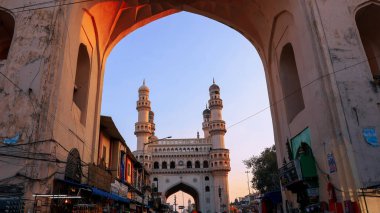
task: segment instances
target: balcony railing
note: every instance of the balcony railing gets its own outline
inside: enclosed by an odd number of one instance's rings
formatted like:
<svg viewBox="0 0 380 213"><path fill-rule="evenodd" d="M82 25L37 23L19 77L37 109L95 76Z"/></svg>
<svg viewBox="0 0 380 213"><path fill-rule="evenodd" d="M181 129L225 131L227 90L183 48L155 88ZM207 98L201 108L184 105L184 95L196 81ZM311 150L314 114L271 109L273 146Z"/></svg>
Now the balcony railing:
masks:
<svg viewBox="0 0 380 213"><path fill-rule="evenodd" d="M293 160L286 164L282 167L279 169L280 181L282 186L288 186L294 183L298 182L302 180L302 174L299 160Z"/></svg>
<svg viewBox="0 0 380 213"><path fill-rule="evenodd" d="M280 179L282 186L288 187L293 184L302 181L307 181L307 182L316 184L318 178L317 176L316 163L314 157L309 155L306 155L302 156L298 159L291 161L279 169Z"/></svg>

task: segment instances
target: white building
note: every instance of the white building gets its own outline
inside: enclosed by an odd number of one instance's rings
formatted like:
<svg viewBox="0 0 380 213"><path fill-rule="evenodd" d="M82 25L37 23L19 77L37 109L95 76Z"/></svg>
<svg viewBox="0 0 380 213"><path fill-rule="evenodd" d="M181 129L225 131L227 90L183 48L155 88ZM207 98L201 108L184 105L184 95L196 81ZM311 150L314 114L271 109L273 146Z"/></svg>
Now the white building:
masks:
<svg viewBox="0 0 380 213"><path fill-rule="evenodd" d="M139 100L137 101L138 121L135 125L135 134L137 138L137 150L133 153L139 161L143 163L150 173L151 182L156 186L158 185L158 192L162 192L162 198L164 201L171 195L181 190L191 195L194 199L197 210L207 213L222 212L228 212L229 203L228 174L230 170L229 150L225 148L224 141L224 136L226 132L226 127L222 117L222 112L223 104L220 95L220 87L214 83L209 88L210 95L209 106L203 112L203 119L202 128L205 136L201 139L198 133L197 138L179 139L158 139L154 134L155 129L154 116L149 99L149 89L144 83L139 89Z"/></svg>

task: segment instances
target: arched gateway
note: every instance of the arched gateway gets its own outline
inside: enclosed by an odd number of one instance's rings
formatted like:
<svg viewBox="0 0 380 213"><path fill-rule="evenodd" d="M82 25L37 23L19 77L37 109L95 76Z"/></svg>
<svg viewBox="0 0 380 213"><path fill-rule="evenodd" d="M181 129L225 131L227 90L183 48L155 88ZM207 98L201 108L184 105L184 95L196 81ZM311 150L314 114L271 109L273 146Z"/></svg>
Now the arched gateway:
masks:
<svg viewBox="0 0 380 213"><path fill-rule="evenodd" d="M203 119L202 128L205 136L201 138L198 133L196 138L180 139L158 139L155 135L155 130L154 115L149 97L150 89L145 85L145 80L138 91L138 99L136 108L138 112L138 120L135 125L135 134L137 138L137 150L133 152L135 156L144 166L150 173L151 182L157 186L157 191L163 193L162 199L164 200L169 196L177 191L182 190L192 195L196 203L197 210L207 213L228 211L229 205L229 192L228 175L230 168L229 150L225 148L224 137L226 130L226 125L222 117L223 103L219 86L213 82L209 89L209 94L208 107L203 112ZM170 161L170 167L164 166ZM204 162L202 167L200 162Z"/></svg>
<svg viewBox="0 0 380 213"><path fill-rule="evenodd" d="M165 194L164 194L166 199L168 198L175 193L179 191L182 191L188 194L193 197L195 204L196 209L198 210L202 209L200 207L199 192L198 194L199 188L198 191L194 188L186 184L181 182L182 183L179 183L166 190Z"/></svg>
<svg viewBox="0 0 380 213"><path fill-rule="evenodd" d="M271 107L278 163L281 167L283 207L289 209L301 207L296 197L302 197L304 205L321 205L330 202L330 208L340 208L344 205L364 211L376 204L376 196L370 196L380 184L380 154L378 135L380 125L379 106L380 101L378 67L378 30L379 16L375 14L379 6L377 0L334 1L294 0L122 0L63 1L31 0L27 1L1 1L0 6L0 122L0 143L8 142L7 138L15 138L15 143L25 143L29 152L43 152L62 157L67 155L67 151L76 147L84 163L94 163L99 150L96 145L99 135L100 109L104 69L108 54L120 39L136 29L158 19L180 11L187 11L211 18L235 29L247 38L258 50L264 65ZM20 190L26 199L32 200L32 193L48 193L54 190L53 179L64 179L63 165L57 167L55 162L21 158L14 158L12 164L0 162L0 177L1 184L7 184L14 187L33 190ZM302 172L295 177L290 175L298 161L295 146L304 142L311 148L318 169L309 183ZM301 195L294 185L300 183L307 188L308 195ZM176 167L175 161L164 164L169 168ZM335 198L328 197L333 189L337 189ZM32 204L27 204L26 209L32 209ZM87 181L84 175L82 182Z"/></svg>

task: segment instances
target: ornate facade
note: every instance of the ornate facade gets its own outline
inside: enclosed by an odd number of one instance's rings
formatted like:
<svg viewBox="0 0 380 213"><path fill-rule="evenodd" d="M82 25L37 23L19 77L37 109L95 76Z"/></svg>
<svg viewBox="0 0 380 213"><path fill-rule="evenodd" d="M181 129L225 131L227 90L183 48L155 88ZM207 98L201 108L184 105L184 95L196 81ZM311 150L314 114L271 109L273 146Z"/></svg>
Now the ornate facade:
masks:
<svg viewBox="0 0 380 213"><path fill-rule="evenodd" d="M228 211L229 198L228 193L228 173L230 170L229 150L225 148L224 141L224 136L226 132L225 122L222 117L222 113L223 103L220 97L220 87L214 83L209 87L210 98L208 102L210 106L203 111L203 119L202 128L205 136L201 139L198 132L197 138L183 139L158 139L155 135L154 113L151 109L149 98L149 90L144 81L143 85L139 89L139 99L137 102L138 120L135 125L135 134L137 138L137 149L134 153L135 156L151 174L151 182L155 185L163 200L165 200L174 193L181 190L191 195L194 199L197 209L207 213Z"/></svg>

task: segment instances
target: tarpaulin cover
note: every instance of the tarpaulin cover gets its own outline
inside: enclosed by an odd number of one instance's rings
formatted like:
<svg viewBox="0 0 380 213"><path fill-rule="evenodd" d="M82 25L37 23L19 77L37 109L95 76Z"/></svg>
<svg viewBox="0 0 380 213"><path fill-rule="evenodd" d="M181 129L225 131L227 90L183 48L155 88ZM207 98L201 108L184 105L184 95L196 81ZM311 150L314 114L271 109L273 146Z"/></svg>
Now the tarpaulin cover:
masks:
<svg viewBox="0 0 380 213"><path fill-rule="evenodd" d="M103 191L94 187L92 189L91 187L92 191L92 192L95 196L96 195L106 198L114 200L121 202L128 203L132 202L131 201L130 199L119 196L118 195L106 192Z"/></svg>
<svg viewBox="0 0 380 213"><path fill-rule="evenodd" d="M306 128L300 133L296 136L291 139L291 146L293 157L293 159L296 159L297 154L298 150L301 145L301 143L305 143L309 145L311 147L310 131L309 128Z"/></svg>
<svg viewBox="0 0 380 213"><path fill-rule="evenodd" d="M271 192L265 193L263 197L261 197L265 200L270 200L272 203L277 204L282 202L282 200L281 191L275 191Z"/></svg>

